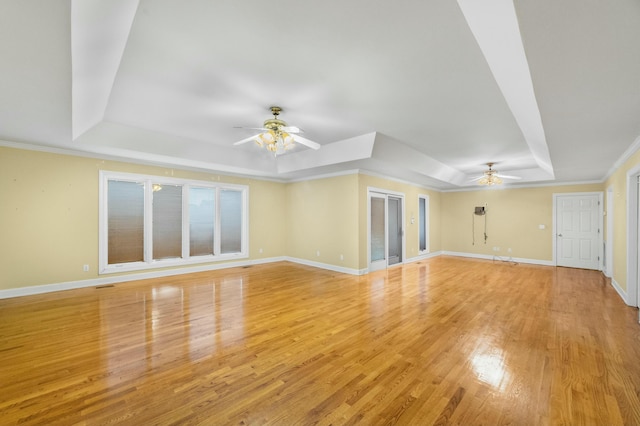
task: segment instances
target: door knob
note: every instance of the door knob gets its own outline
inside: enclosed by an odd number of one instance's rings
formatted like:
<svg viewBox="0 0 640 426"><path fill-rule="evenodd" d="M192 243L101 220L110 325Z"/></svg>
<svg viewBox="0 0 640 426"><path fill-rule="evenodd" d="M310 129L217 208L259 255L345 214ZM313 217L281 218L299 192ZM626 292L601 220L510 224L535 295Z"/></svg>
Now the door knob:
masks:
<svg viewBox="0 0 640 426"><path fill-rule="evenodd" d="M558 234L558 237L562 237L563 235L562 234Z"/></svg>

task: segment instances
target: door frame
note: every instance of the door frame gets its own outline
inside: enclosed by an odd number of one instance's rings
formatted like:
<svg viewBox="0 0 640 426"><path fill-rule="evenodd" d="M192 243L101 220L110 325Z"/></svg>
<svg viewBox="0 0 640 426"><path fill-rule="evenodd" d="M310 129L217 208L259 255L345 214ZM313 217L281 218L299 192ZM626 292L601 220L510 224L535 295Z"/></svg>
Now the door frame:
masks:
<svg viewBox="0 0 640 426"><path fill-rule="evenodd" d="M603 267L603 220L604 216L603 195L602 190L597 192L583 192L561 193L553 193L552 230L552 249L553 265L558 266L557 257L557 247L558 243L557 232L557 207L559 198L566 196L591 196L598 195L598 224L599 230L598 253L599 260L598 263L598 270L602 271Z"/></svg>
<svg viewBox="0 0 640 426"><path fill-rule="evenodd" d="M608 278L613 278L613 243L614 213L613 190L613 186L609 186L606 191L606 234L605 253L604 257L605 261L603 271Z"/></svg>
<svg viewBox="0 0 640 426"><path fill-rule="evenodd" d="M385 267L380 269L385 269L389 267L388 244L388 200L389 196L400 199L401 207L401 226L403 231L402 233L401 244L402 260L391 266L403 265L406 261L406 217L405 194L403 193L375 187L367 187L367 272L372 272L371 269L371 197L373 193L378 197L383 196L385 200Z"/></svg>
<svg viewBox="0 0 640 426"><path fill-rule="evenodd" d="M418 227L419 231L418 240L418 255L424 255L430 253L430 225L429 227L430 219L430 199L429 195L425 194L418 194L418 203L422 200L424 200L425 207L424 228L425 250L420 250L420 240L422 236L420 232L420 216L419 211L420 209L419 203L417 209L418 213ZM414 217L412 214L411 220L411 224L415 223L414 222Z"/></svg>
<svg viewBox="0 0 640 426"><path fill-rule="evenodd" d="M640 175L640 164L627 172L627 213L626 218L627 240L627 298L626 303L630 306L640 306L639 298L640 294L639 263L638 259L640 238L638 234L640 227L638 206L640 205L639 200L639 188L638 179Z"/></svg>

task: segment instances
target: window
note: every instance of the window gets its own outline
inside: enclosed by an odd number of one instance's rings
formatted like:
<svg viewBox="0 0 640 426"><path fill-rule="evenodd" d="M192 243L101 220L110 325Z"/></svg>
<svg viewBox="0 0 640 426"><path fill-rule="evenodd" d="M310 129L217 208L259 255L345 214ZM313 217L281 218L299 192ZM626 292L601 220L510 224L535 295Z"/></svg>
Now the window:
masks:
<svg viewBox="0 0 640 426"><path fill-rule="evenodd" d="M241 220L242 203L241 192L233 190L224 189L220 191L220 201L221 205L220 214L221 249L221 253L233 253L240 250L242 237Z"/></svg>
<svg viewBox="0 0 640 426"><path fill-rule="evenodd" d="M214 255L214 249L215 205L215 188L210 188L192 187L190 191L189 203L190 249L191 256Z"/></svg>
<svg viewBox="0 0 640 426"><path fill-rule="evenodd" d="M165 185L154 183L152 186L152 207L153 259L182 258L182 186L178 185Z"/></svg>
<svg viewBox="0 0 640 426"><path fill-rule="evenodd" d="M110 264L143 261L144 201L144 190L143 183L111 180L108 184L108 230L110 238L108 244L108 260Z"/></svg>
<svg viewBox="0 0 640 426"><path fill-rule="evenodd" d="M248 257L248 187L244 186L119 173L102 171L100 177L100 273L127 271Z"/></svg>
<svg viewBox="0 0 640 426"><path fill-rule="evenodd" d="M429 215L429 197L425 195L420 195L419 198L419 253L428 253L429 251L428 219Z"/></svg>

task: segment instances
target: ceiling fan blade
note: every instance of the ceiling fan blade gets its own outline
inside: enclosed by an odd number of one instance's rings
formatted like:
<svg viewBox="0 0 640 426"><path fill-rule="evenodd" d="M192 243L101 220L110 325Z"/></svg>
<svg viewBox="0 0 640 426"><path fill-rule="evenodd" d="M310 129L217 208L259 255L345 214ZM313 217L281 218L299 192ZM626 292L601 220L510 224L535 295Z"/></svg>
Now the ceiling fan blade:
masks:
<svg viewBox="0 0 640 426"><path fill-rule="evenodd" d="M295 126L284 126L280 129L283 131L290 134L304 133L304 130L301 129Z"/></svg>
<svg viewBox="0 0 640 426"><path fill-rule="evenodd" d="M494 175L501 178L511 179L518 180L522 178L518 176L516 176L504 175L499 173L495 173Z"/></svg>
<svg viewBox="0 0 640 426"><path fill-rule="evenodd" d="M253 130L264 131L269 131L269 129L262 127L247 127L239 126L235 126L232 128L239 129Z"/></svg>
<svg viewBox="0 0 640 426"><path fill-rule="evenodd" d="M483 178L486 175L480 175L482 176L478 176L474 178L468 180L471 182L477 181Z"/></svg>
<svg viewBox="0 0 640 426"><path fill-rule="evenodd" d="M320 149L321 145L317 143L297 135L292 135L293 138L296 142L306 146L315 150L316 150Z"/></svg>
<svg viewBox="0 0 640 426"><path fill-rule="evenodd" d="M234 143L233 145L239 145L255 140L256 137L260 135L258 134L241 140Z"/></svg>

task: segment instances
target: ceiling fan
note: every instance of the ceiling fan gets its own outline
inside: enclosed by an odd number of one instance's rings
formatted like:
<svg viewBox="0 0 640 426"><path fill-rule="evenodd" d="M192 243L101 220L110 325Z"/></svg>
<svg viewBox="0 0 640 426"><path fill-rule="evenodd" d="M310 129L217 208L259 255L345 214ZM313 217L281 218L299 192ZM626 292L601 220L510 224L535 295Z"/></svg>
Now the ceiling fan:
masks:
<svg viewBox="0 0 640 426"><path fill-rule="evenodd" d="M320 149L320 144L299 136L303 131L299 128L295 126L288 126L286 122L277 118L282 111L281 107L273 106L269 108L274 117L264 121L263 127L253 128L244 128L246 129L262 131L257 134L234 143L234 145L239 145L253 141L261 147L265 148L269 151L274 153L274 156L281 154L294 147L295 142L315 150Z"/></svg>
<svg viewBox="0 0 640 426"><path fill-rule="evenodd" d="M491 186L504 183L502 179L521 179L520 177L501 174L497 171L492 168L495 163L490 162L486 164L489 168L481 175L471 180L473 181L477 181L478 184Z"/></svg>

